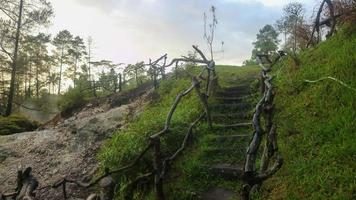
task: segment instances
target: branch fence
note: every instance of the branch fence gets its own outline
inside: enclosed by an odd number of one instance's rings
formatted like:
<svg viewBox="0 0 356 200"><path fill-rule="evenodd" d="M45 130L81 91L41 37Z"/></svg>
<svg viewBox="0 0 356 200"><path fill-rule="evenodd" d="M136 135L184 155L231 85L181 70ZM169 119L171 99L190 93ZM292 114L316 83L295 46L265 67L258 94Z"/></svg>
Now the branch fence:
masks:
<svg viewBox="0 0 356 200"><path fill-rule="evenodd" d="M208 105L208 99L217 83L217 77L215 71L215 62L207 59L203 53L199 50L197 46L193 46L194 50L200 55L200 59L183 58L173 59L170 64L166 64L167 55L165 55L155 61L148 64L152 70L154 78L154 86L158 87L158 75L165 77L164 73L164 69L173 65L178 66L180 62L190 62L202 64L204 67L200 74L196 76L189 74L192 80L192 85L186 90L178 94L167 115L164 127L161 131L152 135L148 138L147 145L137 157L129 164L112 171L106 170L104 174L89 182L84 182L67 178L62 179L51 185L38 188L39 183L36 178L32 176L30 167L23 172L21 171L18 172L17 185L15 192L3 194L0 193L0 200L15 199L25 199L30 200L35 199L35 191L44 190L52 188L62 188L63 199L67 200L70 196L67 191L68 184L73 184L81 188L90 188L99 185L100 190L100 194L92 194L86 200L92 200L96 199L103 200L114 199L116 184L112 176L121 174L126 172L138 165L145 155L151 153L153 158L152 162L153 166L153 171L146 173L137 177L128 184L124 192L124 197L128 200L132 199L136 188L139 183L149 180L153 178L153 183L157 200L165 200L163 188L164 180L169 172L170 167L177 158L187 147L193 133L194 128L201 120L206 119L210 127L212 127L210 112ZM162 138L170 132L171 126L171 121L174 114L182 99L193 91L197 94L204 108L204 112L199 115L191 124L179 148L169 157L164 157L161 150ZM206 89L202 91L202 84L206 85ZM163 60L163 65L158 63Z"/></svg>

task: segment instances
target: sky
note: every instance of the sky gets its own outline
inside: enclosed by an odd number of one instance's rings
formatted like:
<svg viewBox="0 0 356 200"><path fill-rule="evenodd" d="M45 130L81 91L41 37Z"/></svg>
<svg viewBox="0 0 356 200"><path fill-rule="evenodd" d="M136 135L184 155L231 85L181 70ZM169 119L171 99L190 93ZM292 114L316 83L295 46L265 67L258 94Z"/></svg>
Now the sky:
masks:
<svg viewBox="0 0 356 200"><path fill-rule="evenodd" d="M252 43L255 39L258 30L267 24L273 24L281 16L283 5L292 1L288 0L50 0L53 6L55 14L52 24L47 31L53 35L66 28L73 34L86 39L90 36L94 39L94 59L99 60L105 59L114 61L116 63L135 63L139 61L148 62L149 58L155 59L166 53L171 59L185 55L192 50L192 45L197 45L205 52L209 52L203 38L204 30L203 15L213 4L217 9L216 13L218 20L214 45L216 53L215 59L218 64L225 64L240 65L245 60L249 58L253 47ZM319 0L298 0L306 6L307 12L311 12ZM223 53L220 44L224 41Z"/></svg>

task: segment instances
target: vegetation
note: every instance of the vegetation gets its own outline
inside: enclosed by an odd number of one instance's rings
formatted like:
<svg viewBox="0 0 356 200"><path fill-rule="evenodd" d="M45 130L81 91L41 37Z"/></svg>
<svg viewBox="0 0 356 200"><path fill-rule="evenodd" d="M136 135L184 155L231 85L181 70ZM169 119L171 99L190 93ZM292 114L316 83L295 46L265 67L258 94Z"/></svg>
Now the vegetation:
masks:
<svg viewBox="0 0 356 200"><path fill-rule="evenodd" d="M270 55L278 50L279 39L278 38L279 34L278 33L274 28L274 27L270 25L266 25L261 29L260 29L258 34L256 36L256 40L257 41L253 42L254 47L252 51L252 54L251 59L244 61L244 66L256 65L257 63L256 56L259 54Z"/></svg>
<svg viewBox="0 0 356 200"><path fill-rule="evenodd" d="M181 78L171 80L163 81L155 95L153 95L153 101L142 110L144 110L137 119L133 119L133 122L128 125L128 127L123 130L116 132L114 136L102 150L100 154L100 158L103 168L115 169L119 166L122 166L131 162L134 160L147 144L149 136L161 130L165 123L166 117L173 102L177 94L190 86L192 81L187 77L179 77ZM163 142L162 147L168 148L163 150L167 155L173 153L179 146L186 132L190 122L194 120L202 112L202 108L196 94L192 93L183 99L176 111L172 123L172 129ZM120 176L120 188L123 189L129 178L136 178L138 172L134 171L132 175L136 175L136 176ZM149 169L153 167L148 162L143 161L139 169Z"/></svg>
<svg viewBox="0 0 356 200"><path fill-rule="evenodd" d="M38 128L39 127L39 123L31 121L28 119L22 116L18 115L12 115L8 117L4 117L0 116L0 136L3 135L7 135L15 133L25 132L28 131L32 131Z"/></svg>
<svg viewBox="0 0 356 200"><path fill-rule="evenodd" d="M267 24L260 29L256 36L250 58L243 63L244 67L216 65L214 59L218 21L216 6L211 6L209 11L203 15L204 25L203 39L209 51L208 60L197 46L193 46L195 51L168 64L166 54L157 60L132 64L115 63L109 60L93 61L93 41L91 37L86 41L64 29L53 37L40 30L49 24L54 14L51 3L46 0L0 0L0 136L35 130L40 124L20 115L20 108L52 114L60 112L48 126L54 125L56 133L64 133L60 139L85 134L86 129L78 135L85 123L77 123L80 117L74 117L69 120L62 119L70 116L94 98L111 95L104 102L110 105L86 110L87 121L94 126L88 132L97 134L98 115L116 111L116 93L133 88L155 90L149 93L149 102L141 108L135 108L135 113L129 113L123 127L116 131L101 149L98 155L103 176L99 180L110 179L109 175L114 174L118 185L115 189L117 199L123 199L126 190L137 177L148 174L152 184L155 175L157 189L161 180L158 176L164 177L164 191L170 200L195 199L211 189L224 188L237 194L241 192L252 193L254 199L355 199L356 141L355 137L356 101L356 33L355 0L323 0L314 23L306 22L304 4L294 2L285 5L280 19L273 25ZM207 77L198 77L208 83L199 85L201 90L209 91L209 84L217 80L219 85L216 98L208 92L197 95L193 92L185 94L174 114L170 127L166 126L161 138L151 138L148 152L123 174L116 174L112 171L133 162L149 143L149 136L162 130L173 102L177 102L177 95L191 86L192 80L188 73L196 75L199 67L198 63L206 65ZM250 178L263 171L264 159L255 159L256 154L262 154L261 145L266 144L264 155L271 154L278 148L284 160L283 168L259 188L251 188L262 183ZM193 136L190 145L174 163L162 163L160 157L167 158L179 149L191 124L204 110L210 123L207 99L210 106L217 107L212 126L202 119L192 130ZM233 115L245 125L250 126L253 111L265 114L275 112L274 124L278 126L278 145L275 144L274 131L270 131L269 140L261 141L259 136L274 129L270 120L253 118L255 136L251 139L252 128L231 128ZM6 197L21 199L21 190L31 196L38 192L37 177L32 175L30 167L19 174L16 192ZM242 187L242 182L230 176L231 181L212 173L212 164L243 165L246 156L245 169L238 168L246 187ZM153 185L139 182L134 199L155 199ZM262 54L263 61L273 66L272 70L263 69L274 75L273 79L260 74L256 56ZM99 145L78 145L81 152L73 154L93 155ZM286 55L276 66L267 59L280 47L284 50L277 53ZM134 27L141 21L148 22L145 18L133 18L135 22L129 25L132 35L152 37L150 33L134 34ZM263 98L256 107L257 94L249 94L256 91L259 85L267 85ZM56 187L62 186L65 200L68 183L74 184L74 180L65 179L61 182L57 182ZM131 18L130 14L113 9L122 21ZM82 183L76 185L86 189L98 183L98 179L90 183ZM126 52L128 56L145 51L147 47ZM140 30L158 27L156 23L141 25ZM141 92L124 93L128 96L123 105L133 96L140 96ZM56 147L77 146L67 140ZM178 19L173 25L164 20L167 30L182 20ZM56 155L40 150L41 156ZM254 165L248 165L249 155L253 159ZM246 153L249 140L253 144ZM189 91L196 89L199 94L199 87L191 87ZM280 33L285 40L281 46ZM142 41L128 40L127 44ZM53 173L63 173L56 168ZM241 37L237 32L232 38ZM40 185L43 191L49 187ZM258 130L259 122L264 128ZM164 175L166 169L173 171ZM183 38L194 38L187 34ZM265 180L268 175L258 177ZM35 107L25 108L29 104ZM177 31L175 35L183 35Z"/></svg>
<svg viewBox="0 0 356 200"><path fill-rule="evenodd" d="M278 110L276 118L278 126L280 151L285 159L285 164L280 172L266 184L272 193L268 194L268 199L352 199L355 191L354 177L355 161L355 123L356 95L355 91L343 86L332 80L325 80L315 83L307 83L303 80L315 80L322 77L331 76L342 81L351 87L356 88L356 77L354 65L356 61L356 45L356 30L354 24L346 27L329 40L324 42L317 46L298 55L299 66L290 58L274 68L276 76L275 82L278 88L276 103Z"/></svg>
<svg viewBox="0 0 356 200"><path fill-rule="evenodd" d="M188 77L181 77L177 79L168 79L162 82L158 90L157 95L150 104L146 106L138 118L129 123L128 127L123 130L116 132L114 136L102 150L99 156L103 168L115 169L119 166L127 165L134 160L147 144L149 136L159 131L163 128L167 114L177 94L187 88L191 83ZM207 176L206 172L197 166L204 164L203 161L210 160L209 155L203 153L209 146L209 138L217 132L209 131L207 123L203 122L194 131L194 142L193 147L187 150L184 154L183 159L174 166L175 173L183 174L180 179L168 185L166 189L170 194L166 196L182 199L190 195L189 191L201 191L208 186L217 183L220 185L228 185L236 191L238 191L240 183L228 182L217 180L210 176ZM192 93L181 102L173 118L172 129L166 137L162 146L166 156L174 152L179 146L188 128L190 122L196 119L199 114L202 110L201 104L195 93ZM235 84L244 80L247 76L256 75L259 69L257 66L246 67L226 66L217 66L217 72L222 79L219 81L222 86L227 87ZM128 181L136 177L138 172L149 171L152 167L149 158L146 158L139 167L134 168L130 174L119 176L121 191L125 188ZM232 155L227 157L232 159ZM154 198L152 196L145 198Z"/></svg>
<svg viewBox="0 0 356 200"><path fill-rule="evenodd" d="M288 4L283 8L283 15L281 19L277 21L277 28L284 34L285 40L285 49L291 49L293 53L295 53L302 48L306 46L306 44L305 43L301 43L301 39L304 39L300 35L298 28L302 27L305 23L304 18L304 14L305 10L304 5L298 2L293 2ZM287 38L287 35L289 35L289 38Z"/></svg>

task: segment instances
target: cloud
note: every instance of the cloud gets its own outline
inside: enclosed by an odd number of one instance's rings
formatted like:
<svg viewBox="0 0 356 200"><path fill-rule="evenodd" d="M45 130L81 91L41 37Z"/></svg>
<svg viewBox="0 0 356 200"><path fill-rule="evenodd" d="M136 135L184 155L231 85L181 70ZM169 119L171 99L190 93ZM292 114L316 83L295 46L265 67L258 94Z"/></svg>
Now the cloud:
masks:
<svg viewBox="0 0 356 200"><path fill-rule="evenodd" d="M218 63L231 64L241 64L243 60L249 58L252 50L252 44L259 29L266 24L272 24L281 15L281 8L271 6L258 0L249 1L245 0L172 0L168 1L164 0L59 0L53 0L56 16L53 27L48 31L55 33L65 28L77 35L84 37L90 35L94 38L96 46L95 52L98 59L110 59L116 62L133 63L137 61L158 57L164 53L168 53L170 57L176 57L185 54L191 49L191 45L196 44L206 51L207 49L203 39L203 12L208 11L211 5L215 5L217 9L217 15L219 22L216 33L216 46L219 50L221 41L225 41L225 53L217 55ZM274 0L269 3L278 1Z"/></svg>
<svg viewBox="0 0 356 200"><path fill-rule="evenodd" d="M242 3L249 4L253 4L258 3L262 4L266 6L273 7L279 7L283 6L288 3L293 1L297 1L299 0L288 0L290 1L282 0L224 0L227 2ZM308 2L308 0L300 0L298 1L302 3ZM310 0L309 1L310 3Z"/></svg>

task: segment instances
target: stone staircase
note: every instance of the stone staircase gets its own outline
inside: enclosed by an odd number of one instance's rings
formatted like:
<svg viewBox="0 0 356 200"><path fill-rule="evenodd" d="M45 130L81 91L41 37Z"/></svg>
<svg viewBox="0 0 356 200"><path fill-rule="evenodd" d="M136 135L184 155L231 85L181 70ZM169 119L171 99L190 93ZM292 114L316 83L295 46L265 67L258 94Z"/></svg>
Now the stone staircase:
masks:
<svg viewBox="0 0 356 200"><path fill-rule="evenodd" d="M203 151L204 157L209 158L203 165L213 175L219 178L236 183L238 179L232 175L231 171L235 171L238 166L243 166L245 157L245 153L252 135L252 126L228 126L234 124L248 123L251 122L253 114L253 110L255 103L251 101L253 94L249 84L245 84L221 89L217 94L213 102L210 106L212 115L212 119L215 125L214 131L205 138L205 142L206 146ZM239 199L239 195L230 189L219 187L214 187L212 188L208 188L201 196L203 200L224 200Z"/></svg>

